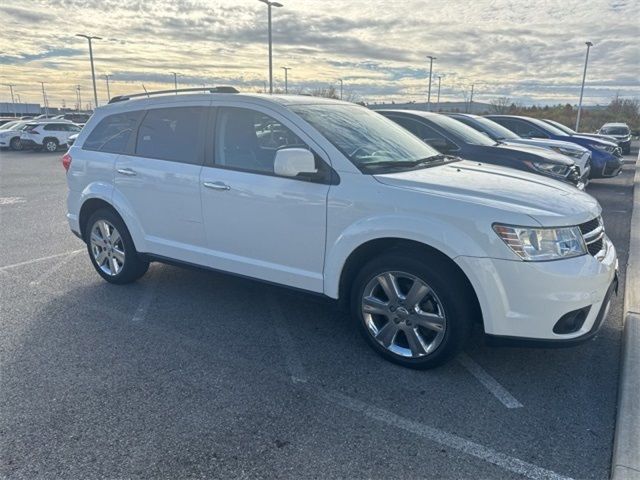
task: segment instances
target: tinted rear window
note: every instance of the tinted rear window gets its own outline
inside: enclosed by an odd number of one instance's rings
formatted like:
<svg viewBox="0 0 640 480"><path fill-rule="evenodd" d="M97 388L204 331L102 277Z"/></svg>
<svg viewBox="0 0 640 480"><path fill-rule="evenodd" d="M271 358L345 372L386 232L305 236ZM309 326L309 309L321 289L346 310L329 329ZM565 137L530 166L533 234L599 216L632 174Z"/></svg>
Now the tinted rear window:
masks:
<svg viewBox="0 0 640 480"><path fill-rule="evenodd" d="M138 136L136 144L136 154L142 157L157 158L161 160L170 160L176 162L202 164L200 133L203 129L206 108L200 107L173 107L171 108L160 108L148 111L138 131Z"/></svg>
<svg viewBox="0 0 640 480"><path fill-rule="evenodd" d="M83 149L102 151L112 153L123 153L126 149L132 130L137 124L142 113L138 111L117 114L108 116L101 120L88 136L83 145Z"/></svg>

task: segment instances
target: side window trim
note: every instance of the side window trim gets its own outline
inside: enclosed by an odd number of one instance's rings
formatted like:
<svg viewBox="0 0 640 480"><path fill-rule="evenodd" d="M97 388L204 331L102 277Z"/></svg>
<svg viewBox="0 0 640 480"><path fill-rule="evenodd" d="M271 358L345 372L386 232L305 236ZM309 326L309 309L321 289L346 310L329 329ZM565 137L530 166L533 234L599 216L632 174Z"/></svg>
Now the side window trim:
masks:
<svg viewBox="0 0 640 480"><path fill-rule="evenodd" d="M212 168L273 177L297 181L303 181L309 183L317 183L331 185L336 185L340 183L340 177L330 164L323 156L318 153L318 149L326 155L322 150L309 145L308 141L298 135L289 125L287 120L282 120L276 116L278 112L271 112L267 113L250 105L245 104L231 105L211 105L208 124L209 132L206 136L207 145L204 166ZM250 169L246 169L234 166L222 165L216 162L216 143L218 139L218 133L220 113L221 109L241 109L250 110L269 117L279 122L297 136L314 155L318 163L323 166L324 174L315 178L295 177L286 177L269 172Z"/></svg>
<svg viewBox="0 0 640 480"><path fill-rule="evenodd" d="M148 108L144 110L137 123L132 130L132 134L129 139L127 146L122 154L129 156L167 162L178 163L188 165L203 166L205 162L205 142L206 130L208 123L208 105L174 105L168 106L162 105L155 108ZM150 111L154 110L169 109L174 108L198 108L203 110L198 126L197 145L197 163L179 161L177 160L157 158L138 154L136 150L140 129L144 122Z"/></svg>

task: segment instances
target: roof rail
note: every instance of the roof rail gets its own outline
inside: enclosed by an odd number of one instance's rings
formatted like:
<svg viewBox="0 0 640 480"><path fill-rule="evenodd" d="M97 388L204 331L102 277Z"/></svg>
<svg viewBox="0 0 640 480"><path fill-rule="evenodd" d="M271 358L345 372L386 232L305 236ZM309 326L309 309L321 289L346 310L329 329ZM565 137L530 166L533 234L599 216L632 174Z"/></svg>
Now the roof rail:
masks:
<svg viewBox="0 0 640 480"><path fill-rule="evenodd" d="M149 97L152 95L157 95L187 92L198 92L221 93L240 93L236 88L229 86L219 86L217 87L204 87L188 88L165 90L140 93L115 96L109 100L109 104L128 100L132 98L141 97Z"/></svg>

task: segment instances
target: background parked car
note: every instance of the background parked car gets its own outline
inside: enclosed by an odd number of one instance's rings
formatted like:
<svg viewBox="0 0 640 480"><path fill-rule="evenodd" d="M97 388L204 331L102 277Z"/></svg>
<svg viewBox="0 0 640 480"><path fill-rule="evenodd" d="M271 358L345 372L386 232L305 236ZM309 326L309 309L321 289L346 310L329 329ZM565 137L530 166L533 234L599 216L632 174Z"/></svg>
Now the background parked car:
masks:
<svg viewBox="0 0 640 480"><path fill-rule="evenodd" d="M523 138L499 124L487 118L477 115L461 113L451 113L447 115L485 134L493 140L508 145L529 145L538 147L547 148L572 158L580 168L581 177L588 179L591 167L590 163L591 153L588 149L574 143L557 140L545 139Z"/></svg>
<svg viewBox="0 0 640 480"><path fill-rule="evenodd" d="M424 141L444 154L458 156L470 160L509 167L542 175L570 183L580 188L584 188L587 178L581 178L579 170L572 159L552 151L533 146L501 144L461 122L445 115L422 111L404 110L380 110L379 113L399 124Z"/></svg>
<svg viewBox="0 0 640 480"><path fill-rule="evenodd" d="M70 121L78 125L84 126L88 120L91 116L91 114L72 112L71 113L67 113L54 117L54 119L60 119Z"/></svg>
<svg viewBox="0 0 640 480"><path fill-rule="evenodd" d="M598 130L598 134L608 135L614 137L618 143L624 154L629 154L631 146L631 133L630 129L626 123L606 123Z"/></svg>
<svg viewBox="0 0 640 480"><path fill-rule="evenodd" d="M0 148L8 148L12 150L22 150L21 137L21 132L26 126L28 122L18 120L16 121L8 122L0 127Z"/></svg>
<svg viewBox="0 0 640 480"><path fill-rule="evenodd" d="M567 135L585 137L590 138L594 138L618 144L618 141L612 136L607 135L603 135L596 133L591 133L577 132L569 127L559 122L553 120L547 119L543 119L541 120L553 126L566 133Z"/></svg>
<svg viewBox="0 0 640 480"><path fill-rule="evenodd" d="M23 148L30 148L36 150L44 150L50 152L54 152L58 149L60 145L66 145L69 135L80 132L81 127L72 123L61 120L55 120L57 121L29 122L21 134L21 142Z"/></svg>
<svg viewBox="0 0 640 480"><path fill-rule="evenodd" d="M71 147L74 143L78 136L78 132L74 134L70 135L67 140L67 147Z"/></svg>
<svg viewBox="0 0 640 480"><path fill-rule="evenodd" d="M552 125L541 120L522 116L500 115L487 115L486 117L496 122L524 138L542 138L567 141L586 147L592 152L590 178L616 177L621 171L623 164L621 149L614 143L594 138L585 137L578 135L569 135Z"/></svg>

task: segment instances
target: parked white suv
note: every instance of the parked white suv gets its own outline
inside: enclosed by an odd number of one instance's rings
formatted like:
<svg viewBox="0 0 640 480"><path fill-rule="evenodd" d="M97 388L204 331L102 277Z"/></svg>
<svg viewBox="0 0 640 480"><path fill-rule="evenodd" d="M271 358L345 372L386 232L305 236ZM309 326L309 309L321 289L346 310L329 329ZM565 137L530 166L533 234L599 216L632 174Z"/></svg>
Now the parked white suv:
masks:
<svg viewBox="0 0 640 480"><path fill-rule="evenodd" d="M67 142L69 136L80 132L81 127L65 120L47 120L43 121L35 121L30 123L21 131L20 142L23 149L31 149L44 150L50 152L54 152L61 146L66 146Z"/></svg>
<svg viewBox="0 0 640 480"><path fill-rule="evenodd" d="M593 337L601 326L617 283L617 252L604 232L597 200L567 184L523 172L444 156L378 113L350 103L302 96L268 96L225 93L151 95L147 98L121 97L96 111L63 159L68 181L68 219L72 231L85 241L96 271L108 282L124 285L144 275L151 261L168 261L210 268L326 295L350 304L353 318L370 345L387 359L412 368L428 368L443 363L462 347L476 321L493 340L570 344Z"/></svg>

